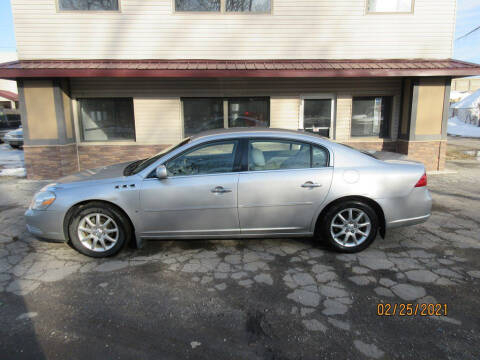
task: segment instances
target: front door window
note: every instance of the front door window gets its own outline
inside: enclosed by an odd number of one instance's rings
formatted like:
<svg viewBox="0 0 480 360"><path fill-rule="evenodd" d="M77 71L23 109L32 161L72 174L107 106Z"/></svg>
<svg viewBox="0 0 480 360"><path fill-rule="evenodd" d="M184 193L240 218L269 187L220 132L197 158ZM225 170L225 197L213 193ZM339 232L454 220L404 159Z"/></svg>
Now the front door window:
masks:
<svg viewBox="0 0 480 360"><path fill-rule="evenodd" d="M234 166L236 150L238 145L238 140L233 141L217 142L200 146L188 151L169 161L166 164L167 171L169 176L183 176L222 173L234 172Z"/></svg>

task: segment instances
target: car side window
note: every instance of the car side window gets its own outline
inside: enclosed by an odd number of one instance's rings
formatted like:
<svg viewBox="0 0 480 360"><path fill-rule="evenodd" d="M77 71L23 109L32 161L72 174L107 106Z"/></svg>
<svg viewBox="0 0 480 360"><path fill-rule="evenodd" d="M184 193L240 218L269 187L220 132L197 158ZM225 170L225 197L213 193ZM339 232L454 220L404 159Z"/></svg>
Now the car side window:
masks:
<svg viewBox="0 0 480 360"><path fill-rule="evenodd" d="M238 140L226 141L211 143L199 146L192 149L169 161L165 165L167 170L168 176L182 176L208 174L233 172L235 156L238 145Z"/></svg>
<svg viewBox="0 0 480 360"><path fill-rule="evenodd" d="M328 154L326 149L316 146L312 146L312 168L327 167L328 165Z"/></svg>
<svg viewBox="0 0 480 360"><path fill-rule="evenodd" d="M249 142L248 153L248 170L251 171L274 170L311 168L311 153L310 144L295 141L283 140L252 140Z"/></svg>

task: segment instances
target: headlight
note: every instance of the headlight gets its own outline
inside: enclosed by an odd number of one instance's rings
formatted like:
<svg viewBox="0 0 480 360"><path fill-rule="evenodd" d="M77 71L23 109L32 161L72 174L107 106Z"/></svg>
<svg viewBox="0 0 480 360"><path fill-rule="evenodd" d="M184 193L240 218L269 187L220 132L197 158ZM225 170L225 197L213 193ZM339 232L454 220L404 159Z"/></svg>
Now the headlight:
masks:
<svg viewBox="0 0 480 360"><path fill-rule="evenodd" d="M54 193L49 191L43 191L35 195L31 203L30 208L34 210L44 210L46 209L55 201L56 197Z"/></svg>

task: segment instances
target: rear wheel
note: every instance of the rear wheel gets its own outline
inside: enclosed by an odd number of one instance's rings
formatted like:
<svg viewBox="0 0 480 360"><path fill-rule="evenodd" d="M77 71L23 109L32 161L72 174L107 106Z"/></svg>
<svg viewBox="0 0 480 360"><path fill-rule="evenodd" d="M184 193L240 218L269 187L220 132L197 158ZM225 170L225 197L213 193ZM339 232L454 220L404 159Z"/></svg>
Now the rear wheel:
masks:
<svg viewBox="0 0 480 360"><path fill-rule="evenodd" d="M69 226L69 233L72 245L76 250L85 255L98 258L112 256L119 252L130 239L132 231L128 219L119 211L115 208L102 203L92 203L80 208L73 216Z"/></svg>
<svg viewBox="0 0 480 360"><path fill-rule="evenodd" d="M374 209L366 203L359 201L347 201L331 207L327 212L324 217L321 224L321 235L328 245L337 251L347 253L353 253L361 251L369 246L375 240L378 230L378 217Z"/></svg>

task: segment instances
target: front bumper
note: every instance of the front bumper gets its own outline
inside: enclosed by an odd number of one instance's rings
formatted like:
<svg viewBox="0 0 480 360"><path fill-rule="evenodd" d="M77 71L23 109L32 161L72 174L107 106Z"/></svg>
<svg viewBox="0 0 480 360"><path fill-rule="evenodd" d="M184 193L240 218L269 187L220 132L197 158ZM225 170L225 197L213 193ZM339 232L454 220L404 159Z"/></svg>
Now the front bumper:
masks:
<svg viewBox="0 0 480 360"><path fill-rule="evenodd" d="M28 209L25 213L25 218L27 226L27 230L33 235L41 239L52 240L62 242L66 241L63 230L63 219L64 217L62 213L56 211L42 210L36 210Z"/></svg>

